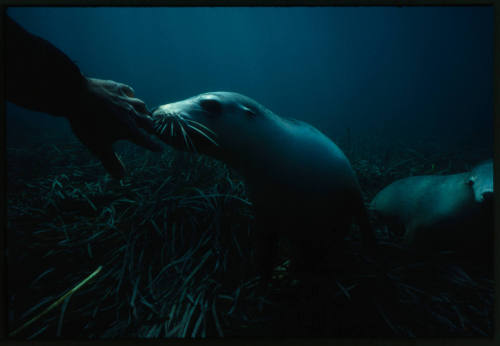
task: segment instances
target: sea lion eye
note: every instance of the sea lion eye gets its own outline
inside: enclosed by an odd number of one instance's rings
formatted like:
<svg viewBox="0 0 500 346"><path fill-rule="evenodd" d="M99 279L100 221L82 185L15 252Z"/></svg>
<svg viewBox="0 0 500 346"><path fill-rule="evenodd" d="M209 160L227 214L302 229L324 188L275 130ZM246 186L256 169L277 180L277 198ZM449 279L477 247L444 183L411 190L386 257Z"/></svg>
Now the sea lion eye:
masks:
<svg viewBox="0 0 500 346"><path fill-rule="evenodd" d="M468 180L467 183L469 186L473 186L476 179L476 177L475 176L471 176Z"/></svg>
<svg viewBox="0 0 500 346"><path fill-rule="evenodd" d="M204 98L200 100L200 104L203 109L213 115L220 114L222 111L222 107L219 101L213 98Z"/></svg>

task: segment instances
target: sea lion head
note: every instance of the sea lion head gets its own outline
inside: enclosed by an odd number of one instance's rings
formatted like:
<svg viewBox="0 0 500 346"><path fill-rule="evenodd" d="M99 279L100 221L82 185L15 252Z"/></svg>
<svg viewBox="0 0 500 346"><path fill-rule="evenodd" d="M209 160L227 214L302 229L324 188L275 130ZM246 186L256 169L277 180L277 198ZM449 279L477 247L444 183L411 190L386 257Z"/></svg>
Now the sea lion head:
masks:
<svg viewBox="0 0 500 346"><path fill-rule="evenodd" d="M470 178L469 179L469 184L471 185L474 192L474 198L478 203L482 203L486 201L490 201L493 197L493 164L492 160L488 160L478 165L472 169Z"/></svg>
<svg viewBox="0 0 500 346"><path fill-rule="evenodd" d="M153 111L152 115L157 133L164 142L178 149L205 154L230 163L245 155L251 151L255 152L259 150L259 142L262 138L262 123L270 112L264 107L250 98L240 94L231 92L211 92L202 94L177 102L167 104L160 106Z"/></svg>

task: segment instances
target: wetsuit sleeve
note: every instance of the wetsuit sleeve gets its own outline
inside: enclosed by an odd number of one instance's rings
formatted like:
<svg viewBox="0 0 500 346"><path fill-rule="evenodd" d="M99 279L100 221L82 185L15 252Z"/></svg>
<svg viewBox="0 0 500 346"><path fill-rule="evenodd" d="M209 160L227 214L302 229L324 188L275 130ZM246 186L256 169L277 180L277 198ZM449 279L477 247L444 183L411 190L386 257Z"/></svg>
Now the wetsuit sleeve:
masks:
<svg viewBox="0 0 500 346"><path fill-rule="evenodd" d="M64 53L47 41L28 32L6 15L5 39L6 85L6 96L7 100L24 107L33 110L48 113L52 115L70 117L79 101L80 94L85 85L86 81L79 69Z"/></svg>

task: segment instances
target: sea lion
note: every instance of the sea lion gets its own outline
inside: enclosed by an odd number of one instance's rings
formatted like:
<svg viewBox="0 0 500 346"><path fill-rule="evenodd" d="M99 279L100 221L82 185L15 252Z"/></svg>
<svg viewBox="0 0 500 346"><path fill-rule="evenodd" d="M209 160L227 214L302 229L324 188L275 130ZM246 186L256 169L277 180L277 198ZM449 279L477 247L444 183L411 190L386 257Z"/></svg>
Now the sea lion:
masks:
<svg viewBox="0 0 500 346"><path fill-rule="evenodd" d="M493 215L492 211L493 183L493 166L492 161L488 160L473 168L470 172L448 175L433 175L415 176L398 180L381 190L372 201L370 207L392 230L397 232L398 226L402 232L403 243L418 253L427 253L449 250L462 254L471 252L478 253L489 253L493 232Z"/></svg>
<svg viewBox="0 0 500 346"><path fill-rule="evenodd" d="M292 261L297 271L313 271L328 262L328 255L333 253L352 225L353 220L357 220L367 244L373 242L368 216L357 179L348 159L332 140L314 127L302 121L282 118L249 97L233 92L211 92L198 95L182 101L163 105L154 110L152 114L158 136L166 143L178 149L202 153L223 161L240 173L244 179L255 211L257 225L256 232L259 241L255 250L259 253L260 273L267 278L270 274L278 240L282 235L288 237L293 249Z"/></svg>

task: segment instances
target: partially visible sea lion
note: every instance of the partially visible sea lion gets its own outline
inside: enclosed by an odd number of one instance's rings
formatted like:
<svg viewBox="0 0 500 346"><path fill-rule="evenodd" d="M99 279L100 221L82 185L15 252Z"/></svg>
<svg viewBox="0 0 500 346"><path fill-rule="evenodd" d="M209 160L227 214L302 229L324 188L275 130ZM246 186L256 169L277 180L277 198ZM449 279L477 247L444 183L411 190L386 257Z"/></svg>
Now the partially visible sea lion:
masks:
<svg viewBox="0 0 500 346"><path fill-rule="evenodd" d="M492 208L493 186L493 162L489 160L473 168L470 172L448 175L429 175L408 177L394 182L379 192L372 201L370 208L376 212L383 220L395 230L402 226L404 243L419 253L427 253L448 250L463 253L472 251L477 252L489 252L493 233L493 217Z"/></svg>
<svg viewBox="0 0 500 346"><path fill-rule="evenodd" d="M192 97L185 100L160 106L152 113L158 134L163 141L178 149L202 153L223 161L238 171L245 179L254 208L257 222L256 233L260 240L256 250L259 254L261 273L268 277L271 271L278 238L284 235L289 238L294 252L293 259L297 271L312 271L319 268L328 261L327 257L333 253L355 220L359 224L366 240L373 241L370 225L356 176L346 156L327 136L309 124L296 120L282 118L250 98L233 92L211 92Z"/></svg>

